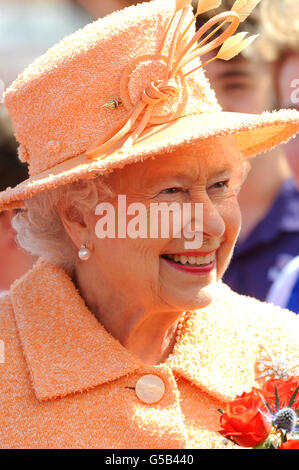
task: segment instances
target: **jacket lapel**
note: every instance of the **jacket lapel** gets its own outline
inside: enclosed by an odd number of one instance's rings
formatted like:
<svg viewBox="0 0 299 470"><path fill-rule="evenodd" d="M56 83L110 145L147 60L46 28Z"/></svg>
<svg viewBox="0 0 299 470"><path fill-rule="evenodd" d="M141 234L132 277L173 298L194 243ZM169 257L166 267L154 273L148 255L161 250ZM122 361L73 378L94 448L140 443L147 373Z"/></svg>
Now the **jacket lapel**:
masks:
<svg viewBox="0 0 299 470"><path fill-rule="evenodd" d="M85 390L118 378L134 371L141 366L141 362L128 351L104 329L87 307L69 276L60 268L40 258L31 270L23 277L15 282L11 289L12 300L17 326L36 395L39 400L54 398L76 392Z"/></svg>

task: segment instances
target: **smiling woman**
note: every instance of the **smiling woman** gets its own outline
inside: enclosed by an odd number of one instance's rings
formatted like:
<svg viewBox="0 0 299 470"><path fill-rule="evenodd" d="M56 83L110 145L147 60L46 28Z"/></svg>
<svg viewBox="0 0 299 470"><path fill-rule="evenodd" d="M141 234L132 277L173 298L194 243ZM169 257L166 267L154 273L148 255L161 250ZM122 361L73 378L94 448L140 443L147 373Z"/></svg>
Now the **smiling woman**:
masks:
<svg viewBox="0 0 299 470"><path fill-rule="evenodd" d="M261 116L226 113L222 112L194 54L200 34L194 35L194 19L189 1L154 0L125 10L93 23L56 46L25 71L5 94L5 102L12 115L20 144L20 157L29 162L30 178L25 182L0 194L0 208L24 207L13 220L20 244L40 258L29 273L14 283L9 293L0 299L1 330L10 361L3 365L3 379L0 386L1 447L142 448L206 448L235 447L235 443L224 442L218 431L220 424L218 411L227 401L259 384L258 366L265 343L270 352L282 344L287 355L299 357L297 317L290 312L235 294L220 281L230 260L241 224L237 195L248 170L248 157L292 136L299 128L298 113L289 111ZM236 9L213 18L213 24L228 22L231 34L244 15L236 2ZM103 215L106 225L115 224L114 236L103 236ZM159 220L149 217L152 205L161 210ZM228 37L223 35L204 49L216 47ZM190 232L199 244L190 248ZM162 225L166 221L171 230L165 236ZM144 41L144 34L153 41Z"/></svg>
<svg viewBox="0 0 299 470"><path fill-rule="evenodd" d="M125 194L128 206L137 202L149 212L152 203L169 204L178 203L178 208L187 203L193 204L200 203L203 210L203 223L204 235L202 245L198 245L198 257L214 251L214 256L207 268L197 267L188 262L189 251L185 249L183 237L177 238L170 234L167 238L161 236L138 238L111 238L99 239L94 229L97 223L97 217L94 213L84 214L87 226L79 226L77 222L69 219L64 212L61 216L66 230L76 246L87 237L93 248L93 255L88 263L81 263L76 270L76 280L85 299L92 299L88 305L104 326L130 350L140 356L145 364L161 363L169 353L168 343L174 338L174 331L169 332L169 339L163 339L169 328L169 320L178 317L178 310L192 309L206 306L210 303L215 282L220 279L229 261L240 226L240 216L236 195L236 187L244 160L237 150L233 151L229 138L213 140L208 144L199 143L173 152L168 155L127 166L109 175L106 182L115 194ZM217 187L220 158L223 165L229 165L230 170L226 170L227 185ZM112 285L119 286L114 295L114 301L117 307L112 314L110 293ZM116 198L111 201L115 209L115 219L119 221L120 217ZM165 255L180 256L184 254L182 258L174 262L165 259ZM136 302L138 291L140 296L135 316L131 307ZM224 151L231 147L231 151L224 155ZM153 233L153 227L149 226L149 232ZM167 191L175 186L175 191ZM167 217L170 213L164 211Z"/></svg>

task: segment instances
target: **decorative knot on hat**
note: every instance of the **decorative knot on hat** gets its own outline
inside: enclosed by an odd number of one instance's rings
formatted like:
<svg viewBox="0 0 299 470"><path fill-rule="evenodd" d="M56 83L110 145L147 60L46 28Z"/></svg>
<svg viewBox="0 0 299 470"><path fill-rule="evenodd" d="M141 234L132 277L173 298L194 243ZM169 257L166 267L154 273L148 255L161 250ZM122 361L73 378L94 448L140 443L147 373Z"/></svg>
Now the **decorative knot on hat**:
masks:
<svg viewBox="0 0 299 470"><path fill-rule="evenodd" d="M229 60L239 53L253 41L256 36L245 38L247 33L240 33L233 36L241 21L245 20L260 0L236 0L231 10L215 16L199 29L184 48L183 42L187 32L198 15L219 6L222 0L199 0L196 14L186 28L185 21L191 8L191 0L176 0L176 7L165 32L162 44L158 51L156 56L145 56L136 60L127 66L122 76L120 93L122 101L130 113L122 128L111 132L109 136L102 137L86 150L86 156L91 159L104 158L106 152L122 139L128 135L120 149L125 152L132 146L148 125L156 123L171 121L180 115L186 101L183 97L176 109L171 109L166 112L157 115L157 107L167 103L176 95L183 94L182 88L186 89L185 77L215 59ZM152 80L144 86L143 90L135 92L135 88L132 84L134 73L138 68L138 63L147 66L150 74L157 64L164 65L163 75L157 80ZM222 46L215 57L204 63L200 63L193 69L194 60L209 52L218 48ZM166 58L162 56L169 33L172 35ZM143 83L142 79L147 78L146 74L139 71L136 86ZM212 39L217 32L223 28L227 23L228 27L217 37ZM219 24L211 33L207 32L217 24ZM173 34L171 27L176 24ZM136 102L136 95L139 98Z"/></svg>
<svg viewBox="0 0 299 470"><path fill-rule="evenodd" d="M150 109L150 116L146 125L151 124L160 124L171 121L177 117L185 106L187 101L187 89L185 85L185 78L180 70L174 77L167 77L167 57L160 54L142 56L136 59L127 66L122 73L120 85L120 94L122 102L129 113L133 112L139 105L141 110L140 117L146 108ZM138 120L137 118L135 128L136 128Z"/></svg>
<svg viewBox="0 0 299 470"><path fill-rule="evenodd" d="M144 91L142 97L142 101L149 105L153 105L158 104L166 100L170 97L175 95L178 91L178 87L176 85L161 81L160 83L156 83L152 82Z"/></svg>

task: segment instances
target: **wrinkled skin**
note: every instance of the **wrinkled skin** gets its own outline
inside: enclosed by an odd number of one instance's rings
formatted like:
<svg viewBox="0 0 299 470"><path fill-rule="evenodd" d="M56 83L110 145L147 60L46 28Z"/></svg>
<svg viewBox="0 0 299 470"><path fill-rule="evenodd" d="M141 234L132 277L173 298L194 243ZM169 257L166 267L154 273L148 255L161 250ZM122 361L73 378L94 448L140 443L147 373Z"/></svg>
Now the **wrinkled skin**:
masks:
<svg viewBox="0 0 299 470"><path fill-rule="evenodd" d="M148 364L162 362L172 350L178 319L184 310L206 307L212 300L216 281L221 278L230 260L241 222L237 193L244 177L244 159L236 149L233 138L218 138L180 149L172 153L130 165L109 175L106 182L116 194L126 195L128 205L135 202L144 204L148 209L151 202L198 202L203 204L203 243L200 251L206 252L217 249L215 268L209 273L198 275L189 274L172 268L160 255L185 252L183 238L116 238L99 239L94 232L99 216L92 211L85 214L82 223L71 221L65 212L60 214L67 232L78 249L88 240L93 246L91 257L86 261L78 261L74 280L87 304L107 330L126 347ZM117 195L112 201L117 215Z"/></svg>

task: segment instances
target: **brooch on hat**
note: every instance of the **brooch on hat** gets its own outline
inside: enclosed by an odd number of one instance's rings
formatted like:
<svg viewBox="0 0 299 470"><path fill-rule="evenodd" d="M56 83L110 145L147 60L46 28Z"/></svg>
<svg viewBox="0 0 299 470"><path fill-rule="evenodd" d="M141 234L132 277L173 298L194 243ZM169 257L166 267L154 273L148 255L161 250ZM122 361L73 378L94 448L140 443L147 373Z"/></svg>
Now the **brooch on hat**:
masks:
<svg viewBox="0 0 299 470"><path fill-rule="evenodd" d="M295 375L299 373L299 358L294 356L287 356L284 348L280 348L273 352L269 352L267 348L263 345L263 350L257 364L257 368L260 373L256 378L256 380L264 378L266 380L273 378L279 379L286 380Z"/></svg>
<svg viewBox="0 0 299 470"><path fill-rule="evenodd" d="M113 110L120 106L122 103L123 102L119 99L112 99L103 105L103 107L108 110Z"/></svg>
<svg viewBox="0 0 299 470"><path fill-rule="evenodd" d="M170 115L162 116L162 121L155 113L158 107L166 103L175 96L179 94L184 95L186 87L185 78L214 60L219 59L227 61L233 58L256 39L257 35L247 37L247 32L235 33L240 23L249 16L260 0L236 0L230 11L219 14L213 17L202 26L188 42L187 33L199 15L220 6L222 0L199 0L196 13L188 25L185 18L192 8L190 0L176 0L176 7L167 27L160 48L154 56L144 56L142 61L154 62L160 69L158 77L149 83L141 93L134 93L134 87L130 92L137 98L132 105L127 87L130 75L134 67L130 63L122 76L120 93L121 99L113 97L102 106L110 112L117 109L120 104L124 105L129 111L129 116L123 125L112 137L96 141L86 152L87 158L92 159L102 157L115 144L126 137L121 150L126 151L132 146L148 125L172 121L181 112L184 105L183 96L181 105L177 107L176 112ZM186 69L193 61L218 48L217 54L211 59L198 65L190 70ZM170 32L172 34L169 47L166 55L161 55ZM215 38L216 33L226 26L228 27ZM133 65L138 65L138 58Z"/></svg>

